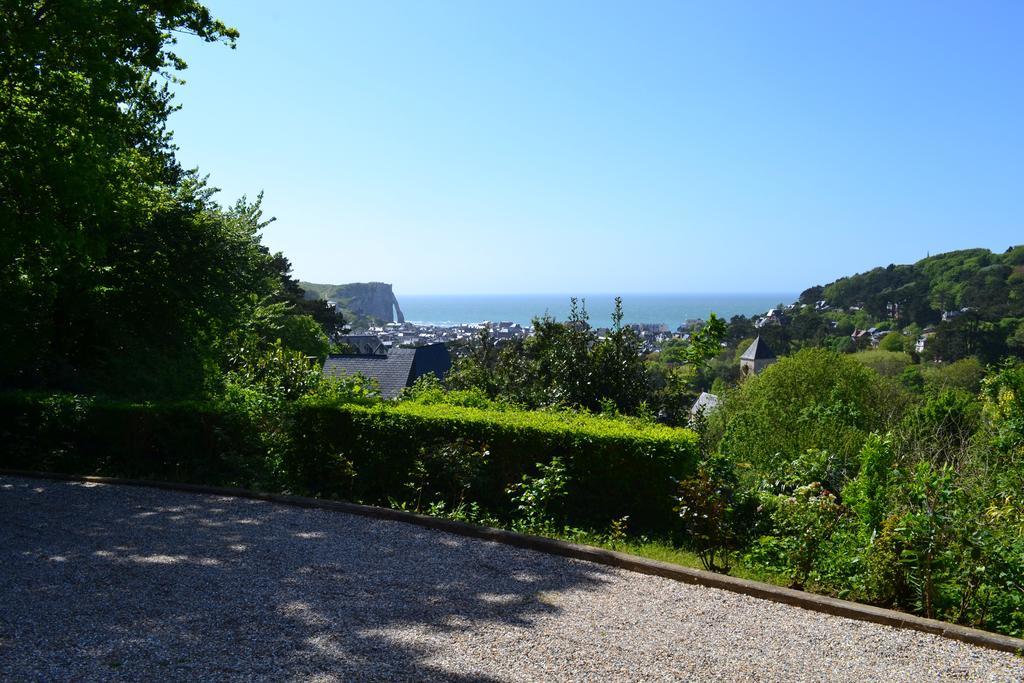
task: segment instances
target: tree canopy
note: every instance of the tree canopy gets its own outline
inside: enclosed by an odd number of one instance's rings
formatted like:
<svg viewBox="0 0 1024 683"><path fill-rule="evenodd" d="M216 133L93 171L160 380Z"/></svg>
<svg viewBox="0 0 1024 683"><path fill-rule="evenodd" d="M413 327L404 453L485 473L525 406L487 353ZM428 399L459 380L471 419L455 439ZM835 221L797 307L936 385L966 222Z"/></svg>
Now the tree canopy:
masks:
<svg viewBox="0 0 1024 683"><path fill-rule="evenodd" d="M298 306L287 265L261 245L260 234L265 225L258 200L223 207L214 200L215 192L197 172L183 169L176 159L167 120L176 108L169 85L187 65L173 50L180 36L234 46L238 34L194 0L64 0L60 2L3 0L0 15L0 383L19 386L79 389L128 394L190 395L205 391L229 362L246 328L267 343L275 331L309 353L325 350L324 332L337 324L322 312ZM319 314L324 329L314 330L304 321L282 319L308 313ZM262 315L283 317L258 331L252 321Z"/></svg>

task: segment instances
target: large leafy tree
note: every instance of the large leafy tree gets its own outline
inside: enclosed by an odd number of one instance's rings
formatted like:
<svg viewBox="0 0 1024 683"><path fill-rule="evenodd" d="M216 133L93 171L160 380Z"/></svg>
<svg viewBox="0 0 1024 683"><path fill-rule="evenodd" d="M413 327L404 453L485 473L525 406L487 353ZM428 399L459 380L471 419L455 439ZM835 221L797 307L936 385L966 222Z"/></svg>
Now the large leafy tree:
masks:
<svg viewBox="0 0 1024 683"><path fill-rule="evenodd" d="M0 289L0 369L6 381L75 383L81 359L94 359L97 345L109 334L111 321L99 311L111 311L114 301L128 304L135 296L122 286L133 275L155 282L155 271L180 268L189 262L161 263L179 247L196 254L209 231L209 195L176 163L166 121L174 108L168 82L187 65L172 51L178 35L188 34L233 45L237 32L214 19L206 8L192 0L133 1L125 0L2 0L0 15ZM169 319L159 300L146 302L158 307L141 318Z"/></svg>
<svg viewBox="0 0 1024 683"><path fill-rule="evenodd" d="M858 453L867 435L872 431L884 432L900 415L905 399L896 387L850 357L821 349L805 349L790 357L783 358L760 374L747 380L712 417L713 428L725 431L719 445L722 453L727 454L739 462L750 463L754 473L770 478L777 476L794 460L810 449L826 449L847 463Z"/></svg>
<svg viewBox="0 0 1024 683"><path fill-rule="evenodd" d="M180 35L233 46L238 32L212 17L208 9L193 0L0 0L0 382L21 385L165 395L199 393L238 352L238 333L261 314L272 322L263 335L299 339L296 345L319 349L324 334L301 317L286 272L259 242L264 225L258 200L223 209L213 199L214 189L178 164L166 122L175 108L169 86L187 65L173 50ZM268 345L276 340L248 336Z"/></svg>

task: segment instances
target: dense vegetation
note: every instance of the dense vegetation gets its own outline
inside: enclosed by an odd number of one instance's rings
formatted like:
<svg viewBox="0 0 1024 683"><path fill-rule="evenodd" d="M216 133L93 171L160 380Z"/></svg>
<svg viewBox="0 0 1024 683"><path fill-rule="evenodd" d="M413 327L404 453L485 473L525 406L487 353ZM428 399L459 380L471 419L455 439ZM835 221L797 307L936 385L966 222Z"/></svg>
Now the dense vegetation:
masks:
<svg viewBox="0 0 1024 683"><path fill-rule="evenodd" d="M448 378L448 385L454 389L476 389L489 397L530 409L558 407L652 418L657 415L664 423L685 426L698 384L698 372L709 358L718 355L726 324L713 315L706 325L675 351L673 357L650 362L642 356L642 341L634 329L624 326L621 300L617 299L609 330L601 337L591 324L584 305L573 298L568 319L560 322L548 316L533 319L534 335L499 348L486 330L468 352L457 360Z"/></svg>
<svg viewBox="0 0 1024 683"><path fill-rule="evenodd" d="M1010 247L1004 254L995 254L986 249L971 249L930 256L912 265L892 265L838 280L823 287L810 288L801 295L801 303L813 303L817 300L825 300L838 307L860 306L877 319L894 318L906 324L913 323L924 325L940 322L942 312L972 308L991 318L1024 317L1024 246Z"/></svg>
<svg viewBox="0 0 1024 683"><path fill-rule="evenodd" d="M321 302L305 299L285 257L262 246L260 199L221 206L199 171L180 168L166 124L174 108L167 82L186 66L172 49L180 33L232 46L239 35L193 1L68 0L64 2L5 2L0 17L0 423L0 466L217 483L352 499L569 537L660 542L694 551L709 569L759 571L797 586L1024 636L1024 417L1024 247L997 254L977 249L931 257L911 266L889 266L806 291L797 304L759 328L747 317L719 320L646 356L618 306L609 331L599 334L579 304L566 322L540 317L530 338L500 347L486 332L456 363L446 385L424 380L396 403L384 403L364 378L323 379L318 365L343 321ZM758 375L740 382L737 358L758 333L784 358ZM690 421L689 407L701 389L712 389L723 399L717 410ZM889 334L872 338L852 333L871 327ZM922 353L916 343L934 325Z"/></svg>
<svg viewBox="0 0 1024 683"><path fill-rule="evenodd" d="M270 254L258 237L265 224L258 201L242 199L225 208L214 200L215 192L198 172L180 167L166 124L175 107L167 84L187 65L172 51L178 34L233 46L238 34L193 0L142 1L110 0L70 0L63 2L4 2L0 18L0 283L0 382L6 385L112 393L117 395L197 397L216 391L241 353L267 350L280 338L284 346L315 356L327 353L327 335L340 323L320 302L305 302L284 256Z"/></svg>
<svg viewBox="0 0 1024 683"><path fill-rule="evenodd" d="M397 405L388 405L367 395L359 381L341 385L324 383L293 402L251 390L248 397L196 402L132 403L70 395L0 394L0 437L9 446L0 456L0 467L100 474L216 484L335 497L540 530L570 526L603 529L619 519L630 518L633 528L664 533L671 531L674 478L692 472L698 456L695 433L642 422L563 412L532 412L435 403L432 388ZM558 491L536 492L557 479Z"/></svg>
<svg viewBox="0 0 1024 683"><path fill-rule="evenodd" d="M788 573L792 585L1019 635L1024 634L1024 390L1024 366L1013 363L992 367L975 393L951 384L934 383L917 398L849 357L829 351L805 350L772 366L744 384L710 417L705 434L705 457L696 480L683 481L683 507L702 516L700 543L706 553ZM716 497L694 496L694 490L715 489Z"/></svg>

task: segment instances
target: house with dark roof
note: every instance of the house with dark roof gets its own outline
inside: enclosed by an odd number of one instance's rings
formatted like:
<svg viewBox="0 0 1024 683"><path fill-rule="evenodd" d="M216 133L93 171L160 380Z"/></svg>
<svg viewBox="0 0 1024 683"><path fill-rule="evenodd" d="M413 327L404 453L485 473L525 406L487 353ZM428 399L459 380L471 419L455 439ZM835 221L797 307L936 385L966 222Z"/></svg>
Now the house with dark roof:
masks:
<svg viewBox="0 0 1024 683"><path fill-rule="evenodd" d="M393 348L385 354L331 354L324 363L323 372L324 377L337 377L358 374L375 379L379 386L381 396L386 399L396 398L404 388L412 386L416 379L431 372L442 381L451 367L451 359L447 347L442 342L416 348Z"/></svg>
<svg viewBox="0 0 1024 683"><path fill-rule="evenodd" d="M718 396L707 392L702 392L696 400L690 410L690 420L691 424L697 421L702 417L706 417L719 406L720 400Z"/></svg>
<svg viewBox="0 0 1024 683"><path fill-rule="evenodd" d="M339 338L339 342L347 345L353 348L355 354L362 355L370 354L374 355L387 353L387 348L383 343L380 338L375 335L344 335Z"/></svg>
<svg viewBox="0 0 1024 683"><path fill-rule="evenodd" d="M741 376L745 377L758 374L768 366L777 361L777 357L767 343L759 335L755 339L740 357L740 364Z"/></svg>

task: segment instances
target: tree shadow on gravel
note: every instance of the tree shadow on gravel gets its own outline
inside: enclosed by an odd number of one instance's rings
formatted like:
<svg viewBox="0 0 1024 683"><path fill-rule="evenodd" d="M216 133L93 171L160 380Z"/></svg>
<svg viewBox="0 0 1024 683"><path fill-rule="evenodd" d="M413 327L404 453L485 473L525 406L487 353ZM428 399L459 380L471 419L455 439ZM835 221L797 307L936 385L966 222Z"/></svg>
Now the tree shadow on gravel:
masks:
<svg viewBox="0 0 1024 683"><path fill-rule="evenodd" d="M547 615L556 613L559 592L599 589L609 569L402 524L252 501L125 487L0 477L0 663L0 678L232 679L245 677L314 680L501 680L515 673L516 657L529 657L523 635Z"/></svg>

